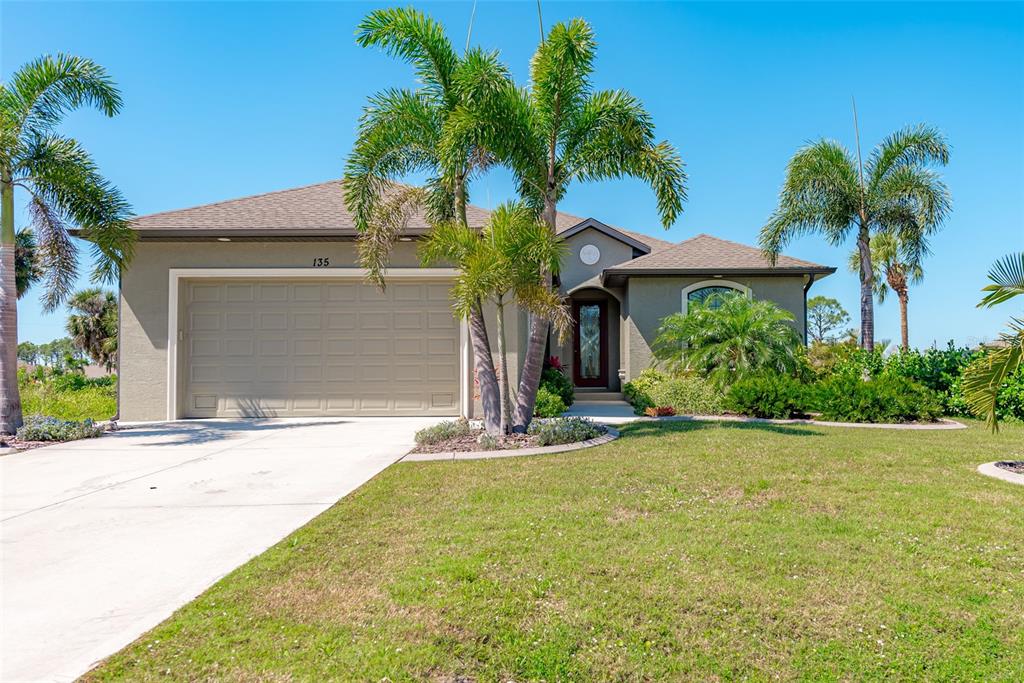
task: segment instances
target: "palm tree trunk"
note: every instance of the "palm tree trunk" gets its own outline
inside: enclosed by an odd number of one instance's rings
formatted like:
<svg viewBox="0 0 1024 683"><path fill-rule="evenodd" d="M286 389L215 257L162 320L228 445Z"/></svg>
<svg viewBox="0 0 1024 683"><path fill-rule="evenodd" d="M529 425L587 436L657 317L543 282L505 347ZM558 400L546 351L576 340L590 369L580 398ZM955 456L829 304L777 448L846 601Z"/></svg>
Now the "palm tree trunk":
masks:
<svg viewBox="0 0 1024 683"><path fill-rule="evenodd" d="M860 276L861 286L860 297L861 319L861 347L869 352L874 350L873 288L873 273L870 249L870 235L866 223L862 221L859 232L857 243L860 259Z"/></svg>
<svg viewBox="0 0 1024 683"><path fill-rule="evenodd" d="M532 420L541 376L543 370L544 352L546 348L549 324L545 318L531 313L529 317L529 331L526 352L520 378L513 432L526 433ZM552 232L556 232L557 205L554 198L554 191L549 182L549 191L544 201L543 220ZM540 274L542 282L550 283L550 273L545 271Z"/></svg>
<svg viewBox="0 0 1024 683"><path fill-rule="evenodd" d="M497 306L496 320L498 336L497 344L498 350L500 382L499 386L501 398L501 429L504 434L509 432L512 410L506 348L506 336L504 322L504 302L499 299Z"/></svg>
<svg viewBox="0 0 1024 683"><path fill-rule="evenodd" d="M469 321L470 337L473 348L476 378L480 388L484 427L487 433L496 436L502 433L500 395L481 303L477 302L471 311Z"/></svg>
<svg viewBox="0 0 1024 683"><path fill-rule="evenodd" d="M10 173L6 169L0 172L0 434L14 434L22 422L22 412L17 377L17 298L15 268L15 241L13 187Z"/></svg>
<svg viewBox="0 0 1024 683"><path fill-rule="evenodd" d="M904 289L897 292L900 307L901 327L901 342L903 351L909 351L908 320L908 291Z"/></svg>

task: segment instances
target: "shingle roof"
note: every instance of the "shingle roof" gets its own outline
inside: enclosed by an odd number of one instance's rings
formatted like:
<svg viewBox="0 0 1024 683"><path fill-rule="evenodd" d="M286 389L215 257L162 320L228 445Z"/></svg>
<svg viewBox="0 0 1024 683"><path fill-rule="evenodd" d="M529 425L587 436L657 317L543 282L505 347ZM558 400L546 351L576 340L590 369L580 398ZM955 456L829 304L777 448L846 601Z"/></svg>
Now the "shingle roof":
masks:
<svg viewBox="0 0 1024 683"><path fill-rule="evenodd" d="M221 235L330 236L355 237L356 231L353 218L345 206L341 179L301 187L270 192L192 207L140 216L132 220L132 226L144 237L180 237L216 234ZM651 247L652 251L671 246L669 242L617 227L614 228ZM466 209L470 226L483 227L489 216L488 210L471 205ZM556 220L556 228L559 233L570 229L586 219L559 211ZM405 231L413 235L424 233L429 227L423 214L410 216Z"/></svg>
<svg viewBox="0 0 1024 683"><path fill-rule="evenodd" d="M690 272L697 274L712 272L770 272L831 273L836 269L783 255L779 256L775 265L771 265L758 248L719 238L703 233L667 248L663 249L606 270L606 275L659 274L670 274Z"/></svg>

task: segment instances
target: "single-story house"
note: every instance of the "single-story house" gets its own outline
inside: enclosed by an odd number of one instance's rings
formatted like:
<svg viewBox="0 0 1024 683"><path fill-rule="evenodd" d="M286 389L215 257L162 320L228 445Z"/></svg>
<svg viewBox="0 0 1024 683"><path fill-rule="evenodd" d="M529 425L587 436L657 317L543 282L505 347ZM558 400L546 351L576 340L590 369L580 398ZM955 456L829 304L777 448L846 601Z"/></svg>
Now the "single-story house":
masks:
<svg viewBox="0 0 1024 683"><path fill-rule="evenodd" d="M353 220L344 205L340 180L140 217L132 221L139 238L135 258L120 279L120 418L129 421L226 416L473 415L476 408L473 365L466 325L452 317L449 295L452 268L421 268L415 242L430 228L421 216L412 216L393 252L385 291L367 282L358 262ZM774 301L793 314L797 331L804 335L806 293L813 283L836 269L784 256L772 267L756 248L702 234L677 244L565 213L558 215L558 230L568 244L568 255L558 279L576 320L574 333L564 345L552 338L550 353L561 358L578 386L614 391L651 364L651 345L661 319L724 287ZM521 313L509 321L510 364L515 371L525 342L526 320ZM489 212L472 206L468 213L472 226L483 226Z"/></svg>

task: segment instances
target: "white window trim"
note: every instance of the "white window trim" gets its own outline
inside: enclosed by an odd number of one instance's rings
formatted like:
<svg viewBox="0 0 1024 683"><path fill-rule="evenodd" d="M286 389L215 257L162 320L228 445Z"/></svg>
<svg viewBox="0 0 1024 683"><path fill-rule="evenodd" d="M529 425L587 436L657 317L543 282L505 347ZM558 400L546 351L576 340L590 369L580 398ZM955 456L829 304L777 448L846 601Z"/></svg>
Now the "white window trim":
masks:
<svg viewBox="0 0 1024 683"><path fill-rule="evenodd" d="M206 278L305 278L328 279L366 279L369 270L361 268L170 268L169 272L167 355L167 421L178 420L178 363L179 311L178 291L181 279ZM468 322L460 320L460 409L463 416L469 416L473 390L468 386L471 377ZM459 271L449 268L391 268L386 271L386 278L405 279L452 279Z"/></svg>
<svg viewBox="0 0 1024 683"><path fill-rule="evenodd" d="M681 299L681 310L684 316L688 313L688 295L692 292L707 287L728 287L740 291L748 298L752 298L752 293L749 287L734 281L717 278L698 282L688 286L682 290Z"/></svg>

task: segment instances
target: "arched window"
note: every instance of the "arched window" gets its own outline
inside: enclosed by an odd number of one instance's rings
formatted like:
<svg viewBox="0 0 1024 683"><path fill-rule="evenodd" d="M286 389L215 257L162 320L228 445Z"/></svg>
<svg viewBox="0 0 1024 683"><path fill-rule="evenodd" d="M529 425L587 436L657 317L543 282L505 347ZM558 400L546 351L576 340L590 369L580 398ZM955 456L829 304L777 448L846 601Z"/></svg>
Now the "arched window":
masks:
<svg viewBox="0 0 1024 683"><path fill-rule="evenodd" d="M749 288L738 283L719 279L697 282L685 288L682 293L682 313L687 314L690 304L702 304L709 298L717 294L725 294L738 291L749 297L751 294ZM719 303L712 301L711 306L716 308Z"/></svg>

